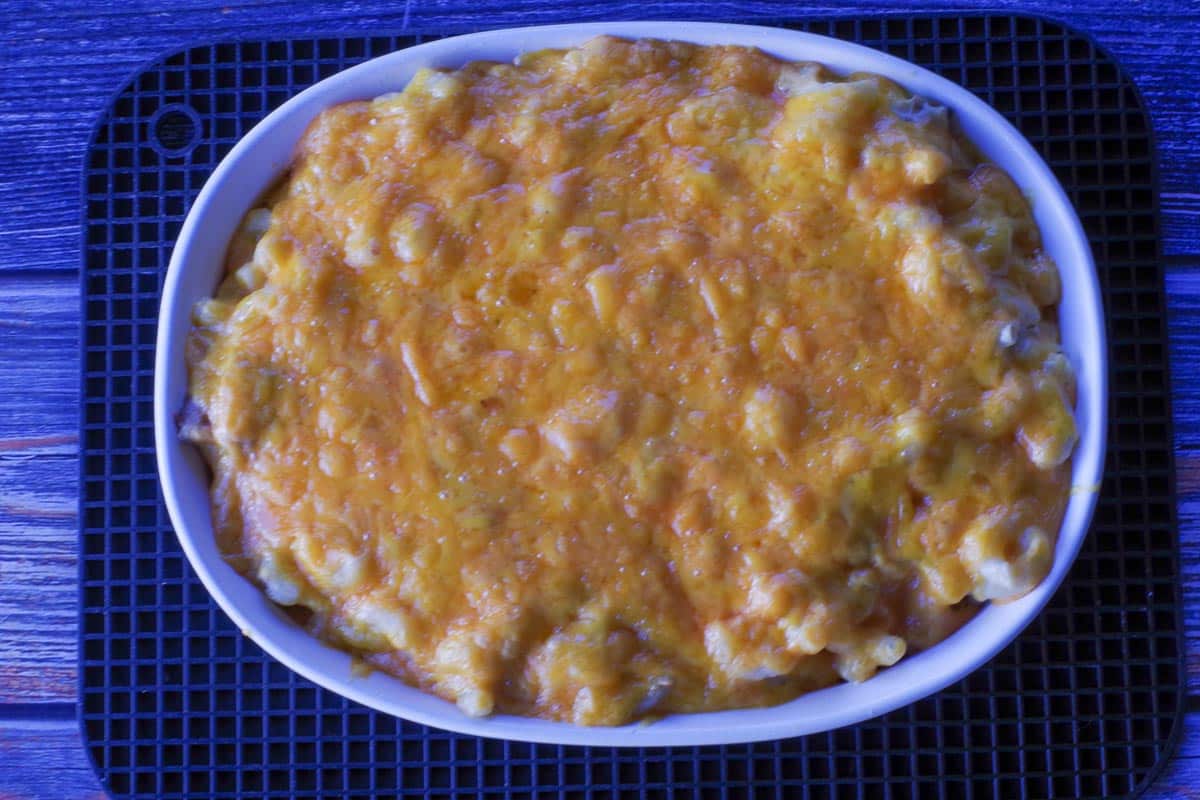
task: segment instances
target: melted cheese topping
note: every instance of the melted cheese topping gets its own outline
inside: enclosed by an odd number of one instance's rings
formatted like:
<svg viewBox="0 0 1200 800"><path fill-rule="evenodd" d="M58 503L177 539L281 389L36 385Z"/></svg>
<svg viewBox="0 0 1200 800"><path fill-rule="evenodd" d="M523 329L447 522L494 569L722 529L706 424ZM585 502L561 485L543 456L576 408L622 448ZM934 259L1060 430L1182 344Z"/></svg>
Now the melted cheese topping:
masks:
<svg viewBox="0 0 1200 800"><path fill-rule="evenodd" d="M1024 594L1046 575L1067 495L1074 387L1054 325L1060 285L1024 199L1002 171L981 162L943 110L872 74L835 78L816 65L782 63L751 49L601 38L575 50L534 52L512 65L476 62L454 72L421 71L403 92L327 109L309 128L288 179L248 219L229 253L230 274L214 298L197 306L190 354L192 399L182 433L202 443L214 470L214 520L225 551L280 604L301 607L314 633L478 715L500 710L591 724L617 724L648 715L775 703L841 679L857 680L947 636L985 600Z"/></svg>

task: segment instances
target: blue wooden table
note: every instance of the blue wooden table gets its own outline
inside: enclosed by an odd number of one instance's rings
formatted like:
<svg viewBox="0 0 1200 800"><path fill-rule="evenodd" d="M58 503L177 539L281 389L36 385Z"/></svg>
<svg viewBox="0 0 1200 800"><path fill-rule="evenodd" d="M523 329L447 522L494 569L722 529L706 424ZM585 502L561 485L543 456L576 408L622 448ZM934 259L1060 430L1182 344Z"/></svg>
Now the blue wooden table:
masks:
<svg viewBox="0 0 1200 800"><path fill-rule="evenodd" d="M690 4L652 0L610 3L509 0L494 6L468 0L340 0L315 8L294 0L187 0L175 3L137 1L111 5L11 1L0 4L0 798L103 796L81 744L75 717L77 670L77 438L79 379L79 179L87 137L109 98L140 65L162 52L205 41L294 34L395 31L432 21L497 25L605 18L688 18ZM1055 6L1017 0L935 0L921 5L923 11L973 8L1049 14L1101 42L1122 64L1144 93L1158 139L1173 369L1188 669L1192 687L1179 750L1146 796L1200 798L1200 392L1200 93L1194 52L1200 40L1200 5L1194 0L1067 0ZM821 16L912 12L906 0L805 5L757 1L720 3L722 17Z"/></svg>

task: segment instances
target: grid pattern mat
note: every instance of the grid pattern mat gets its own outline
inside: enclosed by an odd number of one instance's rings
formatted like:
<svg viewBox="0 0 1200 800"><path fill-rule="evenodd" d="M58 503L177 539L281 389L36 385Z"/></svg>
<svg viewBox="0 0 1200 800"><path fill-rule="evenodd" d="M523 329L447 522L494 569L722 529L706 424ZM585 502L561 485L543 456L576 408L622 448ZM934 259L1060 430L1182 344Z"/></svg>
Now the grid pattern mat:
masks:
<svg viewBox="0 0 1200 800"><path fill-rule="evenodd" d="M1045 613L993 662L940 694L878 719L826 734L743 746L626 750L528 745L448 734L376 713L317 688L264 655L218 610L191 571L175 539L160 497L154 462L151 401L154 334L161 281L182 216L214 165L250 127L297 90L359 61L416 43L421 35L303 39L202 46L169 57L134 77L99 125L86 162L83 297L81 720L89 749L104 783L115 797L263 797L439 795L552 796L622 793L652 796L889 797L1111 797L1138 793L1172 747L1182 697L1178 572L1163 273L1158 257L1155 173L1151 133L1137 92L1113 61L1089 41L1044 20L995 16L776 23L863 42L925 65L972 89L1013 121L1051 163L1082 216L1097 258L1108 312L1112 384L1110 446L1100 508L1074 570Z"/></svg>

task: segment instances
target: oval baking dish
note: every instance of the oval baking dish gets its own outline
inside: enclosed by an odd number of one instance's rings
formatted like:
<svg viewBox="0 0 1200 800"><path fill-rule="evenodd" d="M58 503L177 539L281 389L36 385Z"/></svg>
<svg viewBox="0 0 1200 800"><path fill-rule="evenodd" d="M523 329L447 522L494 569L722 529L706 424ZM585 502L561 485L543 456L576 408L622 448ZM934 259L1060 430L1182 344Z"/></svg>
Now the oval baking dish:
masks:
<svg viewBox="0 0 1200 800"><path fill-rule="evenodd" d="M909 63L860 46L818 36L770 28L716 24L647 22L582 24L493 31L441 40L383 56L327 79L296 96L257 125L220 164L193 205L179 235L166 278L159 324L155 382L155 436L165 501L180 542L205 586L244 632L271 655L314 682L375 709L418 722L470 734L529 741L610 746L668 746L743 742L820 732L873 717L933 693L974 670L1011 641L1044 606L1068 570L1088 529L1103 465L1106 397L1105 339L1098 286L1088 244L1078 220L1052 173L1021 135L997 113L966 90ZM289 166L298 140L317 113L341 102L371 98L402 89L420 67L454 68L475 60L509 61L525 51L575 46L599 34L753 46L784 60L819 62L840 73L863 71L884 75L910 91L949 107L964 133L986 157L1006 171L1029 200L1047 252L1059 266L1063 289L1059 312L1063 349L1076 371L1078 442L1072 461L1071 494L1058 538L1052 572L1035 590L1012 602L988 605L964 627L936 646L906 658L862 683L832 686L774 707L667 716L652 723L603 728L499 714L482 718L467 716L453 704L382 673L361 674L349 654L318 641L279 610L260 589L223 561L212 531L207 470L195 448L179 438L175 420L188 388L184 350L195 302L211 295L223 272L226 248L244 215Z"/></svg>

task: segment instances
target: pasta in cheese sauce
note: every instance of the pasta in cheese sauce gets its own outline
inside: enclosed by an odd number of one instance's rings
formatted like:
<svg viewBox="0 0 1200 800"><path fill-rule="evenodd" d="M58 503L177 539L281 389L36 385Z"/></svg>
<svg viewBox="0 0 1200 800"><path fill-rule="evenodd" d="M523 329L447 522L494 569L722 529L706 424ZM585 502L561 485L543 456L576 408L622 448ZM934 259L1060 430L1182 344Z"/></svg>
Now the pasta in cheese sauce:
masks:
<svg viewBox="0 0 1200 800"><path fill-rule="evenodd" d="M1059 280L1023 197L1003 171L982 161L944 110L873 74L836 77L817 65L784 63L752 49L599 38L573 50L532 52L513 64L473 63L454 71L420 71L402 92L327 109L308 128L289 174L246 220L229 249L228 274L213 298L197 305L189 346L190 394L180 434L200 444L212 468L215 529L226 556L318 636L477 715L501 711L604 726L671 713L773 704L841 680L858 681L951 633L984 602L1023 595L1047 574L1068 493L1075 385L1056 330Z"/></svg>

